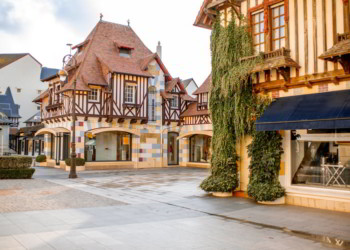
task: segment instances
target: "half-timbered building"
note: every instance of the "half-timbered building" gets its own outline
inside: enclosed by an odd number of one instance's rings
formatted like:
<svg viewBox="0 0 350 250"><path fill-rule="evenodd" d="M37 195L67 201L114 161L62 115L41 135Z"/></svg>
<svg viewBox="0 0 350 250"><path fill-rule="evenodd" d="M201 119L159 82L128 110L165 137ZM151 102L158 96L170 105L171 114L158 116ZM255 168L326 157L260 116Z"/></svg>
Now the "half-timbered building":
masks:
<svg viewBox="0 0 350 250"><path fill-rule="evenodd" d="M43 81L49 88L33 101L41 104L41 119L46 127L36 132L35 136L45 135L45 153L49 159L47 165L65 167L64 160L70 156L71 133L73 124L72 116L73 100L73 81L76 81L75 99L76 129L76 148L78 157L86 159L85 169L135 168L154 167L161 167L171 165L180 165L184 158L178 138L182 131L181 122L181 115L195 99L189 96L181 80L171 76L161 59L161 44L157 45L157 54L150 51L143 43L130 26L121 25L100 20L95 27L84 41L72 47L76 51L71 62L64 68L68 73L68 79L63 83L57 74L48 75Z"/></svg>
<svg viewBox="0 0 350 250"><path fill-rule="evenodd" d="M250 30L256 55L240 60L250 60L256 56L261 55L263 59L251 72L254 91L258 94L276 99L257 122L257 131L279 131L283 137L284 152L281 162L280 181L286 189L286 203L342 211L350 211L349 187L350 181L350 132L349 101L350 91L350 3L346 0L247 0L240 1L217 0L205 0L193 25L210 29L215 19L220 14L221 25L226 26L231 19L233 14L244 15ZM249 177L248 167L249 163L246 147L252 140L246 137L240 143L240 163L240 190L246 191Z"/></svg>

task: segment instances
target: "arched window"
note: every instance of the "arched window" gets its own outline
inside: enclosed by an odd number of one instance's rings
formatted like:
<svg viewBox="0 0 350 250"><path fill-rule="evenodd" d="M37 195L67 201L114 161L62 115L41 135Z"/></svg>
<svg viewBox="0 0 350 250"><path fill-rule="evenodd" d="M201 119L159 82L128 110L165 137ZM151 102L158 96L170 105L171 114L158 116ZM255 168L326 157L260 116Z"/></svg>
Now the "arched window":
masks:
<svg viewBox="0 0 350 250"><path fill-rule="evenodd" d="M155 87L154 86L150 86L148 92L148 117L149 121L156 121L156 92L157 92Z"/></svg>

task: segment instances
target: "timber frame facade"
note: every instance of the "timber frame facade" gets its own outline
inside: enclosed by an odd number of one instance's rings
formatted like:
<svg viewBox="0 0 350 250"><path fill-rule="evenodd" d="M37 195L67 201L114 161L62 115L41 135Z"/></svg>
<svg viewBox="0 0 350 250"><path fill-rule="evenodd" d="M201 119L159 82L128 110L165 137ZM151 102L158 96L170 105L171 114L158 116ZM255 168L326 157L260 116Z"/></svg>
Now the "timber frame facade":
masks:
<svg viewBox="0 0 350 250"><path fill-rule="evenodd" d="M332 133L332 129L326 128L324 124L319 125L324 130L317 130L315 123L306 128L305 124L295 126L292 130L277 128L292 128L284 125L294 123L289 120L282 125L269 121L275 119L285 119L283 114L278 115L278 110L286 106L290 108L292 104L297 106L296 100L309 100L309 103L317 102L317 98L339 95L346 96L350 87L350 4L348 0L204 0L195 21L194 26L210 29L218 15L222 26L227 26L234 14L243 15L251 33L253 46L256 54L240 60L250 60L259 55L263 58L262 62L255 66L251 73L254 92L259 95L267 96L276 101L272 103L265 113L270 112L274 106L275 114L263 116L266 127L260 131L279 131L283 138L283 154L281 159L279 180L286 190L285 203L290 204L350 212L349 190L346 185L339 185L334 189L327 187L332 181L325 185L320 180L328 177L322 174L328 166L322 165L305 164L307 152L313 147L317 149L321 145L334 145L338 148L333 150L337 159L341 159L334 167L342 167L349 159L343 155L349 146L340 139L334 140L326 135ZM240 190L246 192L249 179L249 167L250 161L246 147L250 144L251 138L247 136L241 139L238 151L239 155ZM295 115L303 118L303 122L312 120L308 111L317 117L324 111L345 106L338 107L335 100L326 98L323 102L317 103L319 111L311 112L306 103L299 103L304 109ZM346 184L350 172L347 167L337 178L342 178L342 184ZM334 136L344 136L341 131L336 128ZM319 171L316 175L311 169ZM285 102L285 106L277 106ZM302 135L296 139L295 135ZM287 106L287 100L291 100Z"/></svg>

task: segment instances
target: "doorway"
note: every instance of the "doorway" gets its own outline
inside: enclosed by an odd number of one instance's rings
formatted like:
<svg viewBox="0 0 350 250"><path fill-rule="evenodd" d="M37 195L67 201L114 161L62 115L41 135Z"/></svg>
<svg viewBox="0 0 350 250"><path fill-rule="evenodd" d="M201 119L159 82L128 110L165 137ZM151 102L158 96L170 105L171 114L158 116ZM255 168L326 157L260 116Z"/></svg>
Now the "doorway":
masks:
<svg viewBox="0 0 350 250"><path fill-rule="evenodd" d="M179 142L176 138L180 135L178 133L174 132L169 132L168 135L168 165L178 165L179 163Z"/></svg>

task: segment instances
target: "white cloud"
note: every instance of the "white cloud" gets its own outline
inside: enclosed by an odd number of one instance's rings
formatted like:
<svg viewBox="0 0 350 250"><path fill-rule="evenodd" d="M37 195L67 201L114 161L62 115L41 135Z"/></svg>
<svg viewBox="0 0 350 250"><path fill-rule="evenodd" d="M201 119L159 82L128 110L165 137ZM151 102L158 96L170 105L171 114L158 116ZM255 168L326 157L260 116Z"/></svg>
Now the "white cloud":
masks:
<svg viewBox="0 0 350 250"><path fill-rule="evenodd" d="M173 76L184 78L194 77L198 84L202 83L210 72L210 56L209 43L210 31L193 26L194 21L203 0L179 0L175 1L165 0L151 0L147 1L141 0L69 0L1 0L0 9L0 35L1 39L0 48L0 53L14 53L29 52L45 66L52 67L61 67L61 59L68 51L66 43L77 44L84 40L99 19L99 13L103 12L104 20L125 24L129 18L131 22L131 26L149 48L154 52L158 41L162 41L163 49L163 61Z"/></svg>

